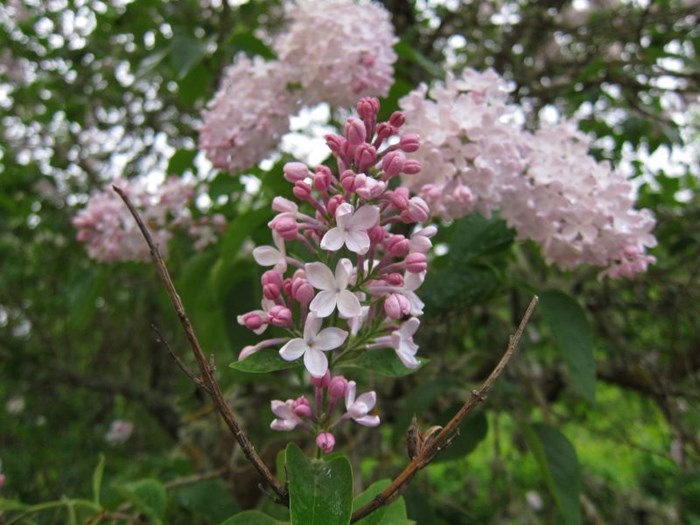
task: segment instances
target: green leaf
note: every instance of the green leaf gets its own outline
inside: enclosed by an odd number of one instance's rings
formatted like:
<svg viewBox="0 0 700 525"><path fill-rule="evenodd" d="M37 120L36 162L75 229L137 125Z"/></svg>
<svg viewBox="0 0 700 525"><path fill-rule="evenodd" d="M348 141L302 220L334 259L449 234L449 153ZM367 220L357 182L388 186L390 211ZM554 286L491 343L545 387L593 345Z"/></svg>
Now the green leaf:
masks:
<svg viewBox="0 0 700 525"><path fill-rule="evenodd" d="M589 403L595 403L595 368L591 329L585 315L584 311L574 299L560 291L550 290L540 294L540 306L544 320L548 324L567 366L572 383Z"/></svg>
<svg viewBox="0 0 700 525"><path fill-rule="evenodd" d="M524 435L530 449L538 462L546 483L567 525L581 525L581 518L579 496L582 484L582 478L575 449L565 436L556 429L548 425L538 423L523 426Z"/></svg>
<svg viewBox="0 0 700 525"><path fill-rule="evenodd" d="M346 456L335 456L328 461L321 459L316 460L308 459L295 443L291 443L287 446L286 463L289 479L289 488L291 521L293 525L340 525L349 524L352 512L352 500L353 484L352 469Z"/></svg>
<svg viewBox="0 0 700 525"><path fill-rule="evenodd" d="M406 511L406 506L402 496L389 505L381 507L356 523L359 525L403 525L408 523ZM391 480L379 480L370 485L366 490L356 497L353 503L353 512L367 504L377 495L391 484Z"/></svg>
<svg viewBox="0 0 700 525"><path fill-rule="evenodd" d="M239 177L235 177L228 173L221 171L209 185L208 193L211 198L215 200L218 197L224 195L228 196L232 193L242 191L244 187Z"/></svg>
<svg viewBox="0 0 700 525"><path fill-rule="evenodd" d="M19 501L15 500L0 498L0 511L25 510L29 509L30 506Z"/></svg>
<svg viewBox="0 0 700 525"><path fill-rule="evenodd" d="M187 169L193 167L193 162L197 154L197 150L181 149L177 149L169 160L167 170L168 175L174 174L181 175Z"/></svg>
<svg viewBox="0 0 700 525"><path fill-rule="evenodd" d="M450 445L443 451L439 453L433 461L435 463L454 460L463 458L475 450L478 445L488 435L488 421L484 412L477 412L471 414L464 419L459 426L459 434L454 437ZM458 411L462 404L451 407L441 420L445 424Z"/></svg>
<svg viewBox="0 0 700 525"><path fill-rule="evenodd" d="M170 57L171 64L179 81L183 79L194 66L197 65L204 55L205 47L200 41L188 34L183 29L175 29L172 40L172 47Z"/></svg>
<svg viewBox="0 0 700 525"><path fill-rule="evenodd" d="M495 217L488 219L478 214L472 214L457 221L449 228L450 242L449 256L452 261L460 265L479 258L487 254L503 251L512 244L514 237L514 231L508 228L505 221Z"/></svg>
<svg viewBox="0 0 700 525"><path fill-rule="evenodd" d="M240 513L228 519L219 525L283 525L289 522L281 522L276 520L270 516L255 510L248 510Z"/></svg>
<svg viewBox="0 0 700 525"><path fill-rule="evenodd" d="M268 208L263 208L244 213L240 215L229 224L221 242L221 248L225 266L228 267L240 254L240 249L246 239L260 226L272 218L272 213Z"/></svg>
<svg viewBox="0 0 700 525"><path fill-rule="evenodd" d="M171 490L172 499L181 506L195 513L205 519L207 523L218 523L239 511L239 507L230 493L220 480L207 480L188 485L184 485Z"/></svg>
<svg viewBox="0 0 700 525"><path fill-rule="evenodd" d="M434 79L443 79L446 71L438 64L434 62L418 51L405 40L402 40L393 47L399 57L411 62L428 72Z"/></svg>
<svg viewBox="0 0 700 525"><path fill-rule="evenodd" d="M400 377L409 375L419 370L427 364L430 360L423 358L420 359L420 366L414 369L405 367L393 349L378 349L363 352L359 357L350 361L343 363L339 366L360 368L372 371L387 377Z"/></svg>
<svg viewBox="0 0 700 525"><path fill-rule="evenodd" d="M249 373L266 373L298 367L302 365L300 360L290 362L285 360L280 357L278 349L272 348L268 348L259 351L240 361L233 362L229 366L236 370Z"/></svg>
<svg viewBox="0 0 700 525"><path fill-rule="evenodd" d="M100 498L101 488L104 471L106 460L105 455L100 453L98 463L93 472L92 478L92 482L93 500L96 505L100 506Z"/></svg>
<svg viewBox="0 0 700 525"><path fill-rule="evenodd" d="M128 483L118 486L117 489L125 498L132 502L137 509L145 514L157 524L162 525L167 505L167 494L165 486L157 480L153 479L144 479L137 481Z"/></svg>
<svg viewBox="0 0 700 525"><path fill-rule="evenodd" d="M140 63L136 71L135 76L137 79L141 79L150 75L158 67L171 51L171 47L168 46L155 51L143 59Z"/></svg>

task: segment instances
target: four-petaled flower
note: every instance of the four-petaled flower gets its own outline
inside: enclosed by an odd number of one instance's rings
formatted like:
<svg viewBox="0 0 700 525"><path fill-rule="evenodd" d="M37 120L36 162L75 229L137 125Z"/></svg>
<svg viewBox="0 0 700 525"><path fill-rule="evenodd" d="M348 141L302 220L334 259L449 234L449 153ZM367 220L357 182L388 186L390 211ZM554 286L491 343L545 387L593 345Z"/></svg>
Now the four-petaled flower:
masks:
<svg viewBox="0 0 700 525"><path fill-rule="evenodd" d="M367 231L379 222L379 208L369 205L363 206L354 211L353 206L347 203L342 203L337 209L335 215L337 226L327 231L320 243L321 248L331 251L337 251L345 244L350 251L359 254L365 254L370 248L370 239Z"/></svg>
<svg viewBox="0 0 700 525"><path fill-rule="evenodd" d="M273 230L272 235L276 248L269 246L262 246L256 247L253 251L253 256L258 265L265 266L274 266L278 272L283 273L286 271L287 267L285 242L277 232Z"/></svg>
<svg viewBox="0 0 700 525"><path fill-rule="evenodd" d="M399 329L392 332L391 337L391 343L402 363L408 368L417 368L420 362L414 357L420 347L413 342L413 337L420 325L420 321L417 318L413 317L403 323Z"/></svg>
<svg viewBox="0 0 700 525"><path fill-rule="evenodd" d="M316 289L321 290L314 298L308 307L321 319L330 316L337 307L341 316L347 319L360 316L362 312L361 303L355 294L347 289L353 266L349 259L342 259L336 264L335 276L325 264L319 262L307 263L305 269L307 279Z"/></svg>
<svg viewBox="0 0 700 525"><path fill-rule="evenodd" d="M302 422L301 418L294 413L293 406L294 401L290 399L285 402L274 400L271 403L271 407L273 414L278 417L271 423L271 429L279 431L291 431Z"/></svg>
<svg viewBox="0 0 700 525"><path fill-rule="evenodd" d="M359 397L355 398L356 392L356 385L355 381L349 381L347 387L345 398L345 402L347 413L353 420L362 425L370 427L378 426L380 422L380 418L375 415L369 415L369 413L374 407L376 403L376 393L372 391L361 394Z"/></svg>
<svg viewBox="0 0 700 525"><path fill-rule="evenodd" d="M348 333L342 329L331 327L320 330L323 320L312 312L307 317L304 329L303 338L294 338L287 342L279 351L280 356L287 361L293 361L303 355L305 367L313 377L323 377L328 369L328 360L324 352L337 348L345 342Z"/></svg>

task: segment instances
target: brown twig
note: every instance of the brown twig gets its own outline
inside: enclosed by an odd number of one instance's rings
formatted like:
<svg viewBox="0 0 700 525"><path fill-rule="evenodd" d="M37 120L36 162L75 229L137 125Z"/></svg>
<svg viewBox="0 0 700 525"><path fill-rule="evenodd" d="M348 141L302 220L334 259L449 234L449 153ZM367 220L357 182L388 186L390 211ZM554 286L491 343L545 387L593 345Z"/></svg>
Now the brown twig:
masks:
<svg viewBox="0 0 700 525"><path fill-rule="evenodd" d="M275 494L278 503L288 504L288 492L278 481L259 455L238 422L225 400L211 364L205 355L199 343L184 306L176 290L163 259L146 226L126 194L119 187L112 185L113 188L122 199L130 211L150 249L151 256L161 279L165 287L185 333L200 370L202 383L212 399L222 417L241 447L245 455Z"/></svg>
<svg viewBox="0 0 700 525"><path fill-rule="evenodd" d="M497 365L479 389L473 390L470 397L434 439L428 442L420 452L403 470L388 487L367 504L353 513L351 523L356 522L382 506L390 502L417 473L431 462L435 456L454 435L460 423L471 411L477 405L485 400L487 394L511 358L518 345L525 328L531 317L538 302L538 298L534 295L515 333L511 336L507 350Z"/></svg>
<svg viewBox="0 0 700 525"><path fill-rule="evenodd" d="M177 365L188 378L194 383L208 393L211 394L209 387L202 381L201 377L195 375L171 348L167 341L162 335L156 325L152 322L151 327L156 336L156 341L163 345Z"/></svg>

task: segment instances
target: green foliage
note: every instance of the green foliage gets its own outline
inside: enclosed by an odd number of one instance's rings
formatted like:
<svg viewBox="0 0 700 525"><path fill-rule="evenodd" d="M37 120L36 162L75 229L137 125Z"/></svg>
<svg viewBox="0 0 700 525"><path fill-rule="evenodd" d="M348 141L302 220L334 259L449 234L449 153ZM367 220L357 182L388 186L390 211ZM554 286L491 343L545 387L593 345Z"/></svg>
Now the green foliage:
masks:
<svg viewBox="0 0 700 525"><path fill-rule="evenodd" d="M357 522L356 523L360 525L403 525L408 523L406 512L406 506L403 497L399 497L389 505L380 508ZM353 512L367 504L391 484L391 480L380 480L373 483L353 500Z"/></svg>

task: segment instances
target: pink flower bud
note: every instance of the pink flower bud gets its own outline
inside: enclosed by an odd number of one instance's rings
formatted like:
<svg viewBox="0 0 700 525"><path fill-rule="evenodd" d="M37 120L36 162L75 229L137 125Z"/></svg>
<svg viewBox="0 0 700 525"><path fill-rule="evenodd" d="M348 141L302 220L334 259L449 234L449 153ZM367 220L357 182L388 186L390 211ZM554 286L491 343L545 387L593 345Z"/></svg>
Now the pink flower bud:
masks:
<svg viewBox="0 0 700 525"><path fill-rule="evenodd" d="M367 172L376 162L377 155L376 150L374 147L366 143L362 143L355 149L354 156L355 164L360 172Z"/></svg>
<svg viewBox="0 0 700 525"><path fill-rule="evenodd" d="M253 331L258 329L268 322L267 315L260 311L254 311L241 315L243 316L238 316L238 323Z"/></svg>
<svg viewBox="0 0 700 525"><path fill-rule="evenodd" d="M348 385L348 381L342 376L333 376L328 385L328 391L329 397L333 400L341 398L345 396L346 390Z"/></svg>
<svg viewBox="0 0 700 525"><path fill-rule="evenodd" d="M289 162L284 165L283 170L284 178L288 181L292 183L303 180L310 175L309 169L305 164L298 162Z"/></svg>
<svg viewBox="0 0 700 525"><path fill-rule="evenodd" d="M291 241L295 239L298 233L298 226L295 219L289 216L278 216L271 221L268 225L273 229L286 241Z"/></svg>
<svg viewBox="0 0 700 525"><path fill-rule="evenodd" d="M402 211L406 210L408 208L409 200L410 195L408 189L404 187L399 187L392 192L388 192L388 196L392 205L399 210Z"/></svg>
<svg viewBox="0 0 700 525"><path fill-rule="evenodd" d="M402 151L407 152L415 152L420 146L420 138L418 134L412 133L405 133L400 139L399 143L399 147Z"/></svg>
<svg viewBox="0 0 700 525"><path fill-rule="evenodd" d="M318 435L316 439L316 443L319 448L326 454L332 452L335 445L335 438L331 433L325 432Z"/></svg>
<svg viewBox="0 0 700 525"><path fill-rule="evenodd" d="M380 107L379 99L372 97L365 97L361 98L357 104L356 108L359 115L365 122L375 120Z"/></svg>
<svg viewBox="0 0 700 525"><path fill-rule="evenodd" d="M391 293L386 299L384 303L384 310L387 316L393 319L400 319L410 313L411 307L409 300L403 294Z"/></svg>
<svg viewBox="0 0 700 525"><path fill-rule="evenodd" d="M326 143L331 151L335 154L344 158L347 154L347 142L345 138L339 135L335 134L327 134L324 138L326 139Z"/></svg>
<svg viewBox="0 0 700 525"><path fill-rule="evenodd" d="M313 180L313 186L317 191L324 192L328 190L332 183L332 174L329 168L322 165L317 168Z"/></svg>
<svg viewBox="0 0 700 525"><path fill-rule="evenodd" d="M386 231L381 225L376 225L368 230L368 234L370 238L370 243L374 244L382 243L386 235Z"/></svg>
<svg viewBox="0 0 700 525"><path fill-rule="evenodd" d="M412 175L416 174L420 172L422 168L422 166L419 161L414 160L410 159L405 161L402 172L407 175Z"/></svg>
<svg viewBox="0 0 700 525"><path fill-rule="evenodd" d="M290 309L285 306L279 305L275 305L268 311L268 315L270 320L270 324L274 326L282 327L291 325L292 319L292 313Z"/></svg>
<svg viewBox="0 0 700 525"><path fill-rule="evenodd" d="M430 212L429 207L425 201L419 197L414 197L409 200L408 210L407 210L410 217L414 222L422 222L426 221L429 216Z"/></svg>
<svg viewBox="0 0 700 525"><path fill-rule="evenodd" d="M359 145L365 142L366 136L366 129L364 123L360 120L350 116L346 121L344 125L345 136L349 144L350 151L354 150Z"/></svg>
<svg viewBox="0 0 700 525"><path fill-rule="evenodd" d="M398 111L394 111L390 117L389 121L390 125L396 128L402 127L405 122L405 118L402 112Z"/></svg>
<svg viewBox="0 0 700 525"><path fill-rule="evenodd" d="M285 213L298 213L298 206L292 201L280 196L278 196L273 199L272 205L272 209L275 211Z"/></svg>
<svg viewBox="0 0 700 525"><path fill-rule="evenodd" d="M264 273L261 278L261 283L263 287L263 294L266 299L273 300L277 299L281 293L283 282L281 275L275 271L271 270Z"/></svg>
<svg viewBox="0 0 700 525"><path fill-rule="evenodd" d="M414 273L421 273L427 269L427 259L424 253L415 252L408 255L405 260L406 268L409 272Z"/></svg>
<svg viewBox="0 0 700 525"><path fill-rule="evenodd" d="M334 217L337 209L340 205L345 203L345 199L340 195L334 195L329 201L327 207L328 212Z"/></svg>
<svg viewBox="0 0 700 525"><path fill-rule="evenodd" d="M376 132L377 136L377 142L381 143L382 142L392 135L393 131L391 125L387 123L383 122L379 124L378 123Z"/></svg>
<svg viewBox="0 0 700 525"><path fill-rule="evenodd" d="M389 177L393 177L399 175L402 171L405 160L403 153L399 151L392 151L383 156L382 162L382 169Z"/></svg>
<svg viewBox="0 0 700 525"><path fill-rule="evenodd" d="M382 276L387 285L392 286L402 287L404 284L403 274L402 276L400 273L392 273Z"/></svg>
<svg viewBox="0 0 700 525"><path fill-rule="evenodd" d="M355 182L355 177L356 177L355 173L351 170L345 170L340 176L340 181L341 185L345 190L349 192L353 191Z"/></svg>
<svg viewBox="0 0 700 525"><path fill-rule="evenodd" d="M299 417L304 417L308 418L312 417L313 413L309 401L303 396L301 396L292 402L292 410L295 415Z"/></svg>
<svg viewBox="0 0 700 525"><path fill-rule="evenodd" d="M307 201L311 196L311 191L312 191L311 187L308 183L301 181L297 181L294 185L293 192L294 196L298 199L302 201Z"/></svg>
<svg viewBox="0 0 700 525"><path fill-rule="evenodd" d="M387 251L391 256L396 257L403 257L408 254L409 248L409 241L402 235L392 235L389 239L385 241L385 247Z"/></svg>
<svg viewBox="0 0 700 525"><path fill-rule="evenodd" d="M291 286L291 296L301 304L306 305L312 301L315 295L314 287L305 279L293 279Z"/></svg>
<svg viewBox="0 0 700 525"><path fill-rule="evenodd" d="M323 377L317 377L311 376L311 382L315 387L320 388L324 388L328 386L330 382L331 376L328 369Z"/></svg>
<svg viewBox="0 0 700 525"><path fill-rule="evenodd" d="M0 490L4 486L6 478L4 474L0 474Z"/></svg>

